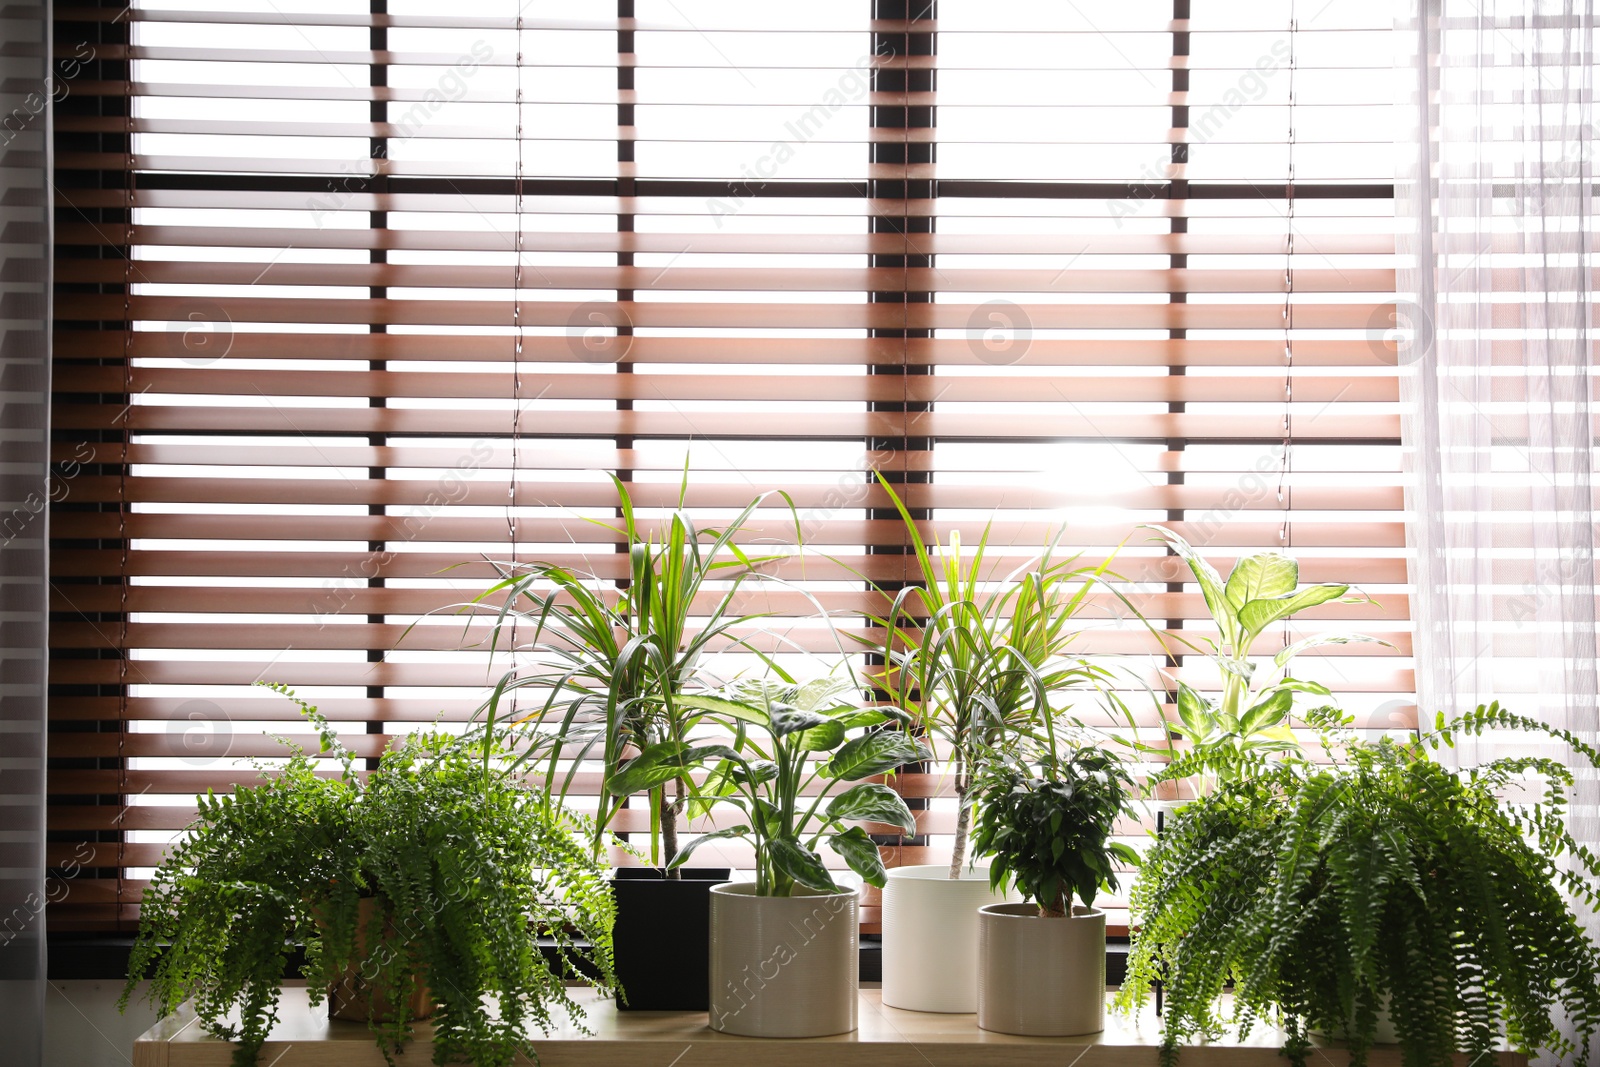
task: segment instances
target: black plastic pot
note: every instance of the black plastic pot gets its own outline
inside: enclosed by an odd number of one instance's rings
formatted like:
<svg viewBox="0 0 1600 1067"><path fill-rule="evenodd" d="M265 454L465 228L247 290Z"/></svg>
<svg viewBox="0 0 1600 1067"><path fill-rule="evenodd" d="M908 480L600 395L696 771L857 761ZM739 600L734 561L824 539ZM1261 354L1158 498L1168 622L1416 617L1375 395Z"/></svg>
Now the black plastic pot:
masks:
<svg viewBox="0 0 1600 1067"><path fill-rule="evenodd" d="M614 931L615 970L625 996L617 1002L623 1010L706 1011L708 1007L710 887L731 880L729 868L682 868L680 880L664 879L660 871L646 868L622 868L615 871L613 880L617 909Z"/></svg>

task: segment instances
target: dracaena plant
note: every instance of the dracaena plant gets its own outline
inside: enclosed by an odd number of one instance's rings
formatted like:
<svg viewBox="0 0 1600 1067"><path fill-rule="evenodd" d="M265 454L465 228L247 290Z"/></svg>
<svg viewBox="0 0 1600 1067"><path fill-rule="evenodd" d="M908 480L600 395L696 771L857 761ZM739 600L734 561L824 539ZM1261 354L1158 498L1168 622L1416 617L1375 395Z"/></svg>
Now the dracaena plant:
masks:
<svg viewBox="0 0 1600 1067"><path fill-rule="evenodd" d="M958 811L949 877L958 878L966 860L971 817L985 769L985 754L1002 748L1007 737L1035 727L1061 693L1088 685L1102 688L1112 674L1105 665L1069 654L1077 630L1073 622L1095 584L1107 576L1109 561L1087 566L1077 555L1055 558L1059 533L1041 553L1001 576L986 564L988 529L973 550L964 552L957 532L952 531L947 547L927 544L908 509L881 473L878 479L900 513L918 562L920 579L892 594L887 612L872 616L884 638L874 649L885 665L872 680L898 706L910 712L921 732L935 743L937 756L948 760Z"/></svg>
<svg viewBox="0 0 1600 1067"><path fill-rule="evenodd" d="M868 884L881 888L887 877L877 847L860 825L847 825L859 820L890 824L910 834L915 828L914 818L901 797L885 785L860 781L930 757L926 748L896 727L904 718L895 708L858 706L858 688L850 681L829 677L800 684L790 680L751 680L733 685L717 695L684 698L733 733L734 741L712 752L718 759L692 808L701 811L724 805L737 809L744 821L697 837L676 857L679 864L701 846L737 838L754 845L757 895L789 897L797 886L828 892L841 891L818 851L825 844Z"/></svg>
<svg viewBox="0 0 1600 1067"><path fill-rule="evenodd" d="M1475 1063L1489 1055L1504 1035L1519 1050L1549 1049L1565 1062L1583 1063L1600 1023L1600 956L1573 907L1600 904L1600 859L1572 837L1566 822L1573 770L1549 757L1508 757L1459 771L1441 765L1430 753L1459 735L1498 730L1540 733L1596 765L1600 754L1578 737L1491 705L1458 718L1417 741L1346 742L1344 763L1326 768L1295 758L1266 767L1256 776L1221 783L1216 791L1178 810L1144 860L1130 900L1137 934L1118 1004L1127 1011L1140 1008L1157 980L1165 992L1163 1062L1171 1067L1181 1045L1219 1033L1230 1020L1247 1032L1258 1018L1273 1021L1287 1030L1285 1050L1295 1067L1306 1067L1311 1030L1347 1037L1355 1067L1364 1063L1382 1009L1391 1016L1405 1067L1447 1067L1459 1052ZM1506 787L1535 784L1532 802L1502 800ZM1232 1017L1223 1015L1222 993L1232 983Z"/></svg>
<svg viewBox="0 0 1600 1067"><path fill-rule="evenodd" d="M687 476L680 490L678 505L664 521L658 535L641 524L626 486L612 475L619 499L620 525L591 520L619 535L628 549L628 579L620 588L596 575L546 562L501 566L501 579L479 595L467 609L492 612L490 647L496 650L515 633L536 666L514 668L501 678L482 709L491 719L511 717L527 728L553 732L564 743L548 751L547 780L564 796L582 759L599 758L603 779L595 842L630 795L645 794L650 804L650 862L667 865L669 877L677 877L678 825L708 751L691 741L704 711L683 696L717 688L707 663L718 650L742 649L765 661L767 656L740 633L766 616L745 610L746 583L762 577L756 568L777 557L748 555L737 542L741 529L769 496L756 497L720 529L699 529L686 509ZM535 692L532 709L508 710L524 688Z"/></svg>
<svg viewBox="0 0 1600 1067"><path fill-rule="evenodd" d="M1290 644L1263 663L1251 654L1253 647L1266 630L1303 610L1330 602L1365 603L1369 600L1339 582L1300 586L1298 562L1283 553L1263 552L1240 558L1226 579L1179 535L1162 527L1146 526L1192 571L1219 635L1194 641L1175 631L1160 635L1212 660L1221 675L1222 692L1212 699L1181 681L1176 681L1176 721L1167 721L1167 730L1188 743L1188 749L1165 768L1157 780L1189 778L1228 780L1256 772L1269 760L1301 750L1292 728L1296 720L1318 730L1334 730L1346 722L1325 684L1293 677L1288 666L1297 655L1314 647L1359 642L1389 644L1366 634L1321 633Z"/></svg>
<svg viewBox="0 0 1600 1067"><path fill-rule="evenodd" d="M553 1007L583 1017L566 984L596 973L601 987L612 985L610 946L613 907L603 872L587 844L591 828L541 790L525 788L507 769L507 736L491 727L463 737L422 731L389 748L375 771L357 774L353 756L317 709L297 700L340 772L327 778L323 761L294 746L282 767L262 767L262 782L199 799L199 819L163 860L144 899L123 1007L149 972L149 996L164 1017L189 1000L207 1030L236 1043L234 1067L251 1067L276 1018L278 1002L294 947L304 946L303 976L313 1005L351 973L357 973L373 1007L368 1023L390 1063L411 1034L413 995L425 987L437 1005L431 1026L434 1063L462 1062L501 1067L532 1053L530 1027L550 1029ZM553 962L535 944L536 932L555 939ZM371 898L373 918L361 920L361 898Z"/></svg>

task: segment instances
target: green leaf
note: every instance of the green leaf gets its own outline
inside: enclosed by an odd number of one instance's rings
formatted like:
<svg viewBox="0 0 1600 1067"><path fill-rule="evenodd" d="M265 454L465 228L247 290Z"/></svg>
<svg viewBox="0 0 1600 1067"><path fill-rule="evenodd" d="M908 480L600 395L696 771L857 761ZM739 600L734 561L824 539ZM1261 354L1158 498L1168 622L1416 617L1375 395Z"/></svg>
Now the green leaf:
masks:
<svg viewBox="0 0 1600 1067"><path fill-rule="evenodd" d="M784 710L771 713L769 730L775 737L781 737L798 732L812 729L833 722L827 716L811 711Z"/></svg>
<svg viewBox="0 0 1600 1067"><path fill-rule="evenodd" d="M856 697L856 687L849 679L834 677L823 677L806 682L798 688L792 699L793 706L804 711L819 711L830 713L842 710L850 705L850 698Z"/></svg>
<svg viewBox="0 0 1600 1067"><path fill-rule="evenodd" d="M644 791L683 775L684 768L681 758L688 749L688 745L678 741L668 741L652 746L621 765L606 781L606 791L613 796L625 796Z"/></svg>
<svg viewBox="0 0 1600 1067"><path fill-rule="evenodd" d="M738 753L724 745L710 745L691 748L682 742L668 741L647 748L637 756L623 763L607 782L605 791L614 796L625 796L644 791L683 776L691 769L701 765L710 757L740 760Z"/></svg>
<svg viewBox="0 0 1600 1067"><path fill-rule="evenodd" d="M1226 582L1225 593L1227 601L1236 611L1250 601L1275 598L1291 593L1297 588L1299 576L1298 563L1293 559L1278 552L1265 552L1240 559Z"/></svg>
<svg viewBox="0 0 1600 1067"><path fill-rule="evenodd" d="M1348 592L1349 586L1329 583L1307 587L1282 597L1253 600L1243 605L1238 612L1239 621L1248 636L1257 635L1268 626L1301 610L1343 597Z"/></svg>
<svg viewBox="0 0 1600 1067"><path fill-rule="evenodd" d="M1284 688L1278 688L1264 699L1248 709L1241 715L1237 731L1246 737L1282 725L1292 709L1293 699L1293 692Z"/></svg>
<svg viewBox="0 0 1600 1067"><path fill-rule="evenodd" d="M702 834L681 847L669 865L669 869L674 869L683 865L700 845L719 840L749 836L752 832L750 826L742 825Z"/></svg>
<svg viewBox="0 0 1600 1067"><path fill-rule="evenodd" d="M795 737L793 743L797 749L804 751L829 751L841 745L846 739L846 727L838 720L828 720L819 725L799 732Z"/></svg>
<svg viewBox="0 0 1600 1067"><path fill-rule="evenodd" d="M819 856L790 837L774 837L767 845L768 856L776 869L800 884L816 890L836 892L841 889L833 880Z"/></svg>
<svg viewBox="0 0 1600 1067"><path fill-rule="evenodd" d="M763 707L712 696L694 694L677 697L675 703L682 707L688 707L718 715L722 715L761 726L770 728L771 720L767 710Z"/></svg>
<svg viewBox="0 0 1600 1067"><path fill-rule="evenodd" d="M1307 638L1286 647L1274 656L1274 664L1280 668L1296 656L1311 648L1323 646L1363 642L1374 643L1394 648L1393 644L1385 640L1362 634L1322 634Z"/></svg>
<svg viewBox="0 0 1600 1067"><path fill-rule="evenodd" d="M877 783L860 783L833 798L827 806L826 813L829 818L842 820L857 819L895 825L907 833L915 833L916 827L914 818L904 800L890 788Z"/></svg>
<svg viewBox="0 0 1600 1067"><path fill-rule="evenodd" d="M868 884L881 889L886 884L887 876L878 848L861 827L853 827L848 830L832 835L828 840L830 847L845 860L846 864Z"/></svg>
<svg viewBox="0 0 1600 1067"><path fill-rule="evenodd" d="M1199 693L1186 684L1180 681L1178 685L1177 710L1184 731L1191 740L1197 740L1206 736L1211 732L1212 718L1209 705Z"/></svg>
<svg viewBox="0 0 1600 1067"><path fill-rule="evenodd" d="M903 733L894 732L867 735L848 742L818 771L824 778L854 780L890 771L908 763L931 759L931 754L927 749Z"/></svg>
<svg viewBox="0 0 1600 1067"><path fill-rule="evenodd" d="M1144 527L1155 532L1189 567L1200 586L1207 607L1225 637L1231 638L1234 620L1234 614L1226 598L1223 581L1219 573L1207 562L1180 536L1162 527L1151 525Z"/></svg>

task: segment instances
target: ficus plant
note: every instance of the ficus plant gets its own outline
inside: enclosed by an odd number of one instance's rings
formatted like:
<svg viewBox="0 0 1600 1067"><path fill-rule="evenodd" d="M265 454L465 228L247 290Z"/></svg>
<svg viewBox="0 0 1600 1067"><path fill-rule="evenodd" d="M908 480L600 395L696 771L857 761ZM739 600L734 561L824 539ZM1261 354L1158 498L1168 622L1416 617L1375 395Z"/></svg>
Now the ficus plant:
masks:
<svg viewBox="0 0 1600 1067"><path fill-rule="evenodd" d="M1175 681L1177 719L1165 722L1169 733L1187 742L1187 750L1165 767L1157 780L1199 777L1224 781L1254 773L1270 759L1299 752L1300 746L1292 727L1296 720L1315 730L1334 730L1346 721L1325 684L1293 677L1288 666L1297 655L1315 647L1360 642L1389 644L1374 637L1351 633L1323 633L1292 642L1263 663L1251 654L1256 643L1268 628L1312 607L1331 602L1366 603L1369 599L1338 582L1300 586L1298 561L1280 552L1263 552L1240 558L1226 579L1179 535L1160 526L1145 526L1191 569L1219 635L1192 640L1178 631L1159 634L1214 662L1221 676L1222 692L1213 699L1181 681Z"/></svg>
<svg viewBox="0 0 1600 1067"><path fill-rule="evenodd" d="M984 754L996 750L1008 735L1034 727L1062 693L1086 686L1102 686L1112 676L1107 666L1070 653L1078 631L1073 622L1096 584L1107 578L1110 560L1090 566L1075 555L1057 558L1059 531L1042 552L1002 574L988 557L988 528L974 549L964 550L957 532L951 531L947 547L927 543L908 508L880 472L878 480L900 513L916 556L919 580L885 595L887 610L871 616L883 639L872 649L884 666L869 678L891 701L911 714L919 731L933 743L936 756L949 762L952 789L957 801L957 822L949 876L957 879L966 863L972 814L984 772Z"/></svg>
<svg viewBox="0 0 1600 1067"><path fill-rule="evenodd" d="M1136 794L1136 786L1121 755L1105 745L1075 744L1038 753L1031 762L1011 754L997 759L986 768L980 791L982 798L973 834L973 849L989 857L991 885L1000 890L1012 885L1025 900L1036 902L1041 916L1058 918L1071 915L1074 896L1085 907L1092 907L1100 889L1117 890L1116 862L1137 863L1137 854L1127 845L1109 840L1117 822Z"/></svg>
<svg viewBox="0 0 1600 1067"><path fill-rule="evenodd" d="M545 774L559 795L565 795L581 760L599 759L602 779L595 843L630 796L646 795L650 814L650 859L676 878L679 822L710 751L692 741L704 710L683 697L718 686L707 662L720 651L741 650L769 663L769 657L742 633L766 615L745 610L745 583L764 577L757 568L779 557L748 555L737 542L742 529L771 494L755 498L720 529L699 529L686 508L687 474L677 504L656 535L641 522L625 484L613 475L621 516L620 525L589 519L619 535L628 552L628 578L621 584L549 562L500 565L501 577L467 607L493 615L489 646L496 651L517 634L534 666L513 668L502 677L482 710L488 717L511 717L526 729L553 730L563 743L548 750ZM532 704L510 711L524 689L533 692Z"/></svg>
<svg viewBox="0 0 1600 1067"><path fill-rule="evenodd" d="M904 716L893 707L861 707L855 683L844 679L830 677L799 683L787 678L739 682L716 696L694 695L683 698L731 730L735 741L714 753L718 758L692 807L699 812L726 804L744 816L740 824L700 835L681 851L675 861L682 864L697 848L730 839L743 839L755 847L756 895L786 897L798 886L825 892L841 892L818 850L825 844L870 886L883 887L887 877L877 847L857 821L880 822L914 833L915 821L903 799L886 785L861 781L930 757L925 747L900 729Z"/></svg>
<svg viewBox="0 0 1600 1067"><path fill-rule="evenodd" d="M1286 1029L1285 1051L1295 1067L1308 1063L1311 1031L1347 1038L1355 1067L1364 1063L1382 1010L1390 1015L1406 1067L1446 1067L1459 1052L1475 1063L1506 1038L1518 1051L1550 1050L1565 1062L1586 1063L1588 1046L1600 1028L1600 955L1573 907L1600 904L1600 860L1568 832L1568 796L1575 773L1560 761L1534 756L1502 758L1460 771L1443 766L1432 754L1458 737L1498 730L1540 733L1600 767L1600 754L1581 739L1490 704L1411 741L1346 742L1344 762L1324 767L1291 757L1250 776L1222 782L1214 792L1177 810L1145 858L1130 898L1137 935L1117 1004L1135 1011L1158 980L1165 994L1163 1063L1173 1065L1183 1044L1220 1033L1229 1021L1246 1033L1261 1018ZM1534 784L1534 800L1509 804L1501 795L1510 786ZM1223 1013L1222 993L1232 983L1232 1017Z"/></svg>
<svg viewBox="0 0 1600 1067"><path fill-rule="evenodd" d="M531 1031L551 1027L553 1006L582 1021L569 980L611 986L612 899L588 842L593 828L541 790L525 788L505 767L512 752L505 733L491 726L463 736L424 731L389 747L375 770L362 774L331 724L312 706L296 700L339 772L327 777L327 762L292 745L282 766L262 768L261 783L199 798L199 818L164 858L144 898L123 1008L149 972L149 997L164 1017L189 1000L207 1030L235 1043L234 1067L252 1067L277 1017L279 999L294 950L304 948L303 977L312 1003L320 1003L331 986L358 983L369 1004L369 1027L390 1063L411 1034L416 993L425 989L436 1006L431 1018L433 1061L503 1067L532 1052ZM554 940L550 958L535 941L540 933Z"/></svg>

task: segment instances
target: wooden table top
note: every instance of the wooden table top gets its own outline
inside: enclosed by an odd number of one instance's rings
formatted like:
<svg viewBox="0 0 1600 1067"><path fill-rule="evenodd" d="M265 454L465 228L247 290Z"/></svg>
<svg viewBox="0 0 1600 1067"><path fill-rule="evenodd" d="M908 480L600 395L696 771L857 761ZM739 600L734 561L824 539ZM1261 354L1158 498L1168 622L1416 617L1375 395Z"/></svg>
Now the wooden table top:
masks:
<svg viewBox="0 0 1600 1067"><path fill-rule="evenodd" d="M1107 1010L1107 1029L1100 1034L1058 1038L1030 1038L980 1031L974 1015L918 1013L883 1006L878 988L861 988L858 1031L813 1039L760 1039L711 1032L703 1012L622 1012L587 988L573 992L587 1012L589 1035L563 1016L548 1037L536 1039L540 1067L886 1067L1156 1067L1160 1033L1153 1012L1131 1020ZM304 985L285 988L276 1027L261 1051L259 1067L385 1067L383 1058L364 1024L328 1021L325 1006L310 1007ZM149 1029L135 1044L133 1067L228 1067L232 1046L204 1032L188 1006ZM1184 1048L1179 1067L1282 1067L1280 1032L1258 1026L1249 1037ZM1338 1047L1322 1047L1314 1056L1319 1067L1346 1067L1349 1055ZM1371 1067L1399 1067L1398 1048L1376 1047L1368 1054ZM428 1023L418 1024L414 1067L430 1064ZM1498 1067L1527 1067L1525 1056L1505 1052L1496 1057Z"/></svg>

